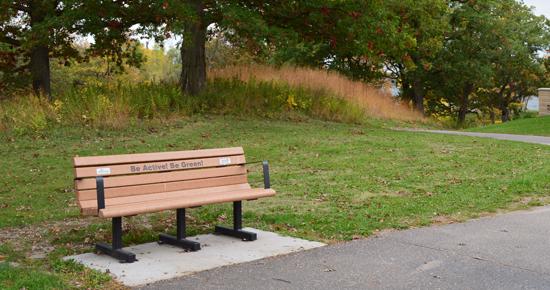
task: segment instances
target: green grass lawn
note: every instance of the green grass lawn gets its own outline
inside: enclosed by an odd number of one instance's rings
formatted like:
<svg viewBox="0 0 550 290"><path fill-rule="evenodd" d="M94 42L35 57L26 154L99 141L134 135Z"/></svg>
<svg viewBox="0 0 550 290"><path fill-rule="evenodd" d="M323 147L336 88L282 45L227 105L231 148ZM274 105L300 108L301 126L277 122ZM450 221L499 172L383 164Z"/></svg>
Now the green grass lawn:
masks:
<svg viewBox="0 0 550 290"><path fill-rule="evenodd" d="M520 119L500 124L488 125L488 126L473 128L468 129L467 131L480 132L503 133L510 134L531 135L546 136L550 136L550 116L544 116L546 117L541 117Z"/></svg>
<svg viewBox="0 0 550 290"><path fill-rule="evenodd" d="M130 129L107 131L81 127L51 129L37 136L3 135L0 147L2 173L0 177L0 255L13 266L0 265L0 288L20 288L26 285L45 285L39 288L90 287L113 286L106 276L60 260L63 255L91 251L95 242L108 239L110 221L93 218L81 218L75 203L71 157L77 154L81 156L239 146L244 146L248 161L267 159L271 162L272 186L278 193L275 197L244 203L244 225L304 238L332 242L368 236L377 231L390 228L401 229L452 220L461 220L504 209L511 209L543 204L550 193L550 147L523 143L413 132L400 132L382 128L378 122L374 125L354 125L307 120L300 122L214 117L203 117L161 124L137 125ZM127 218L125 243L139 243L155 240L159 231L173 230L173 212ZM230 223L230 204L203 207L189 210L189 234L210 232L216 223ZM33 260L28 257L32 251L32 241L39 241L55 248L45 259ZM261 169L258 165L251 165L251 183L262 186ZM11 235L27 231L32 232L17 242ZM33 273L33 279L22 273ZM539 119L548 124L549 118Z"/></svg>

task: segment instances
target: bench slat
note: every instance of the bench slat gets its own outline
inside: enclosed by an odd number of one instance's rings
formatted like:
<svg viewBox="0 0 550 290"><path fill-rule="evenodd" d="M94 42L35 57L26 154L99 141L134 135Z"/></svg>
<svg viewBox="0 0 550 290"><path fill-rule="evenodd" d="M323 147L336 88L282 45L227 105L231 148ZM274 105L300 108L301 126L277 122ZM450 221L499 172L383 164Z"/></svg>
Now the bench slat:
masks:
<svg viewBox="0 0 550 290"><path fill-rule="evenodd" d="M216 168L198 169L194 170L172 171L168 172L134 175L106 177L104 179L104 184L105 188L147 184L162 183L175 181L179 181L217 177L246 174L246 169L244 165L239 165L235 166L228 166ZM92 189L96 188L96 178L85 178L83 179L75 180L75 187L77 190Z"/></svg>
<svg viewBox="0 0 550 290"><path fill-rule="evenodd" d="M246 163L244 155L225 155L222 157L196 159L182 159L145 163L130 163L122 165L112 165L100 167L75 167L75 174L76 178L80 178L102 176L110 176L147 173L169 171L186 170L202 168L217 167L231 165L238 165Z"/></svg>
<svg viewBox="0 0 550 290"><path fill-rule="evenodd" d="M207 195L212 193L229 192L240 190L247 190L251 188L249 184L244 184L228 185L224 186L212 187L197 189L164 192L135 196L131 196L112 198L105 199L106 208L108 207L120 205L128 205L133 203L137 203L161 200L185 198L186 196L203 195ZM97 200L86 200L79 202L82 214L87 215L97 215Z"/></svg>
<svg viewBox="0 0 550 290"><path fill-rule="evenodd" d="M198 193L186 195L187 196L175 199L166 199L121 205L113 206L100 210L99 217L108 218L141 214L181 208L186 208L211 204L244 200L256 199L275 195L275 191L271 189L257 189L240 190L228 192L224 192L205 194Z"/></svg>
<svg viewBox="0 0 550 290"><path fill-rule="evenodd" d="M245 153L242 147L234 147L230 148L207 149L199 150L193 150L169 152L148 153L132 154L127 154L104 156L76 157L72 160L75 167L108 165L131 163L140 163L162 161L170 160L187 159L211 157L220 157L228 155L241 155Z"/></svg>
<svg viewBox="0 0 550 290"><path fill-rule="evenodd" d="M141 185L121 187L107 188L105 190L105 199L128 196L131 196L169 191L173 191L222 186L226 185L243 184L248 182L246 175L235 175L233 176L220 177L180 181L172 182ZM91 189L89 190L82 190L77 192L77 199L80 201L92 200L96 203L97 194L95 189Z"/></svg>

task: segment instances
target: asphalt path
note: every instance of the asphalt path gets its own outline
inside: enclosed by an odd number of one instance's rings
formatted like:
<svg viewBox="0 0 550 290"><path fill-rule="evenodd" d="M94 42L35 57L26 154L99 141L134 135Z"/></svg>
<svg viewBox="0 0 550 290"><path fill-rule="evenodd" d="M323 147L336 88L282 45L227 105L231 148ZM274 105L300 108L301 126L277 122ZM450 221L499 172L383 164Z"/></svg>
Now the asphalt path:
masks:
<svg viewBox="0 0 550 290"><path fill-rule="evenodd" d="M504 134L494 133L487 133L469 132L461 131L439 130L435 130L413 129L397 129L400 130L422 132L442 134L458 135L475 137L490 138L502 140L516 141L530 143L541 144L546 145L550 145L550 137L541 136L525 135Z"/></svg>
<svg viewBox="0 0 550 290"><path fill-rule="evenodd" d="M541 207L533 210L515 212L459 223L385 233L375 237L338 244L292 254L241 264L223 267L172 280L157 282L141 289L550 289L550 207Z"/></svg>

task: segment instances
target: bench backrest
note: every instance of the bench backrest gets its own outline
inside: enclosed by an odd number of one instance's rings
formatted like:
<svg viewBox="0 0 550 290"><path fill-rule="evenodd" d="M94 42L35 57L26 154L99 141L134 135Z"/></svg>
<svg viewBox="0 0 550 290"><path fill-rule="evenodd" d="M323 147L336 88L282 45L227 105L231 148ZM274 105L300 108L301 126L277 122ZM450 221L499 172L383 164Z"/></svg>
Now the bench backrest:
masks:
<svg viewBox="0 0 550 290"><path fill-rule="evenodd" d="M105 190L104 195L106 199L110 198L182 190L242 184L247 184L244 152L241 147L154 153L130 154L105 156L74 157L75 187L79 204L83 201L97 200L96 181L96 176L102 176Z"/></svg>

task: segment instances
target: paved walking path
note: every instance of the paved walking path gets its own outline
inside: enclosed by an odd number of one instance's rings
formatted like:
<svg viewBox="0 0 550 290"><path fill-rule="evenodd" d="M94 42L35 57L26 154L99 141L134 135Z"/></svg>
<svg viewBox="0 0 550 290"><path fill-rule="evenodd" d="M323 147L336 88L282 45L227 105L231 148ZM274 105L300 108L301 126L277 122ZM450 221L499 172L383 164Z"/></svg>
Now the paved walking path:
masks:
<svg viewBox="0 0 550 290"><path fill-rule="evenodd" d="M397 129L402 130L420 132L436 133L443 134L462 135L467 136L478 137L491 138L503 140L507 140L523 142L539 144L550 145L550 137L541 136L525 135L504 134L492 133L487 133L469 132L461 131L439 130L412 129Z"/></svg>
<svg viewBox="0 0 550 290"><path fill-rule="evenodd" d="M377 237L329 246L293 254L210 270L190 276L149 285L142 289L550 289L550 207L542 207L533 210L515 212L488 218L484 218L463 223L386 233Z"/></svg>

